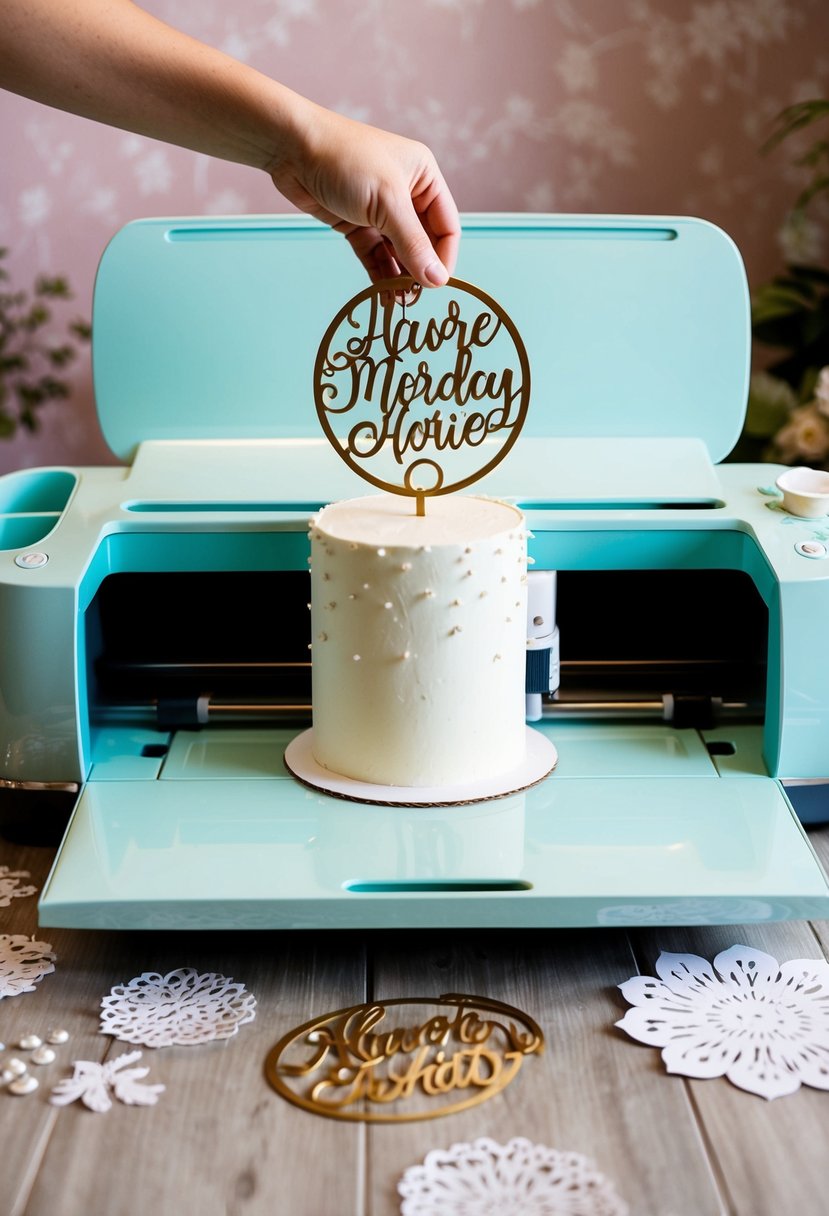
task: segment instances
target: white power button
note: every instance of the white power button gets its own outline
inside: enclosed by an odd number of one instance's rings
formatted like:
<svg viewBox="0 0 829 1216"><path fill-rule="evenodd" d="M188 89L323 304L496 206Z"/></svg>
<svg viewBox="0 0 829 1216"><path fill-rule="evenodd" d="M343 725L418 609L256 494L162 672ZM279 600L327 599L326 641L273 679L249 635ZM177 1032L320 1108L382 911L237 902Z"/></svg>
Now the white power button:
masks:
<svg viewBox="0 0 829 1216"><path fill-rule="evenodd" d="M46 565L49 559L48 555L43 552L33 551L17 555L14 560L16 565L24 569L37 569Z"/></svg>
<svg viewBox="0 0 829 1216"><path fill-rule="evenodd" d="M824 544L818 541L812 540L797 542L794 549L802 556L815 559L824 558L829 556L829 552Z"/></svg>

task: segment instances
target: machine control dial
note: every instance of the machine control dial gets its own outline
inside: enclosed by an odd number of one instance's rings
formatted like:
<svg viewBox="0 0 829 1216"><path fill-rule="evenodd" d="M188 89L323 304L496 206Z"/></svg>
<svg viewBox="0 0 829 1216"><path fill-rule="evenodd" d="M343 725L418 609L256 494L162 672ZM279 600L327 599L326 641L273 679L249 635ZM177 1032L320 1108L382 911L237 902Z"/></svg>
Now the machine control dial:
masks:
<svg viewBox="0 0 829 1216"><path fill-rule="evenodd" d="M39 569L46 565L49 560L47 553L36 551L31 551L25 553L19 554L14 558L15 564L19 567L25 569Z"/></svg>
<svg viewBox="0 0 829 1216"><path fill-rule="evenodd" d="M826 545L819 541L815 540L799 541L795 545L796 552L802 556L814 559L826 558L829 554Z"/></svg>

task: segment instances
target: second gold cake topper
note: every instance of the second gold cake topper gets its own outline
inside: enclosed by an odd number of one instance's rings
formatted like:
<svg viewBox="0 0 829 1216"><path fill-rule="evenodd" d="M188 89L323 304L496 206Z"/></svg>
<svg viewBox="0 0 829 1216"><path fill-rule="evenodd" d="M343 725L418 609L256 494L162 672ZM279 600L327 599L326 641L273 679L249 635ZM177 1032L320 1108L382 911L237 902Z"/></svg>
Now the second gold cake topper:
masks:
<svg viewBox="0 0 829 1216"><path fill-rule="evenodd" d="M458 491L480 479L506 456L521 432L530 400L530 370L526 350L515 325L500 305L480 288L453 278L440 290L424 291L408 276L378 282L359 292L339 311L325 333L315 363L314 390L317 413L326 436L348 465L367 481L383 490L416 498L417 514L425 514L425 497Z"/></svg>

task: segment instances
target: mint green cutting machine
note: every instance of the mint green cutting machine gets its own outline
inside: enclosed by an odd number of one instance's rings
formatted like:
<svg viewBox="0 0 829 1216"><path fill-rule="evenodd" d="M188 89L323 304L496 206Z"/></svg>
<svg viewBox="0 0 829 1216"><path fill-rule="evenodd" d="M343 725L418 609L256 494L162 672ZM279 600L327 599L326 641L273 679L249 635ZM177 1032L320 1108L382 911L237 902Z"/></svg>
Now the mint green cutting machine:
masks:
<svg viewBox="0 0 829 1216"><path fill-rule="evenodd" d="M522 437L479 489L517 502L526 512L536 570L557 570L562 683L535 725L557 744L559 766L542 784L517 795L461 807L390 808L335 799L297 783L282 764L285 745L309 724L307 522L320 504L366 491L321 435L310 386L317 345L333 315L366 281L343 239L302 217L155 219L129 224L103 254L95 290L93 364L100 425L120 467L29 469L0 477L0 813L8 837L62 840L38 909L42 926L157 928L537 927L744 922L829 915L829 888L803 826L829 816L829 520L797 518L783 510L773 466L723 463L740 433L747 393L750 329L746 280L739 252L719 228L689 217L467 216L458 275L498 299L523 337L532 371L532 403Z"/></svg>

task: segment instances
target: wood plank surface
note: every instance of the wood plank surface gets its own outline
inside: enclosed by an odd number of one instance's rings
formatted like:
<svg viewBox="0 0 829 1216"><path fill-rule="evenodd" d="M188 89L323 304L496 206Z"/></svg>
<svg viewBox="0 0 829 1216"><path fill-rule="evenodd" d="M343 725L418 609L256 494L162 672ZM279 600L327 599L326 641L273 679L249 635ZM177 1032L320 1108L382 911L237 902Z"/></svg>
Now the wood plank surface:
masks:
<svg viewBox="0 0 829 1216"><path fill-rule="evenodd" d="M5 1157L0 1179L0 1212L5 1216L265 1216L396 1216L400 1206L396 1185L405 1168L421 1161L429 1150L486 1135L504 1143L515 1135L590 1156L630 1205L631 1216L779 1216L823 1216L829 1191L829 1096L808 1087L772 1103L739 1090L723 1079L696 1081L667 1075L657 1050L636 1043L614 1026L628 1008L617 986L638 970L651 975L660 950L690 951L708 958L738 942L760 947L779 958L819 957L829 940L826 924L792 922L754 926L552 932L336 933L100 933L37 929L35 896L0 909L0 932L33 934L54 945L58 968L30 993L0 1000L0 1039L10 1046L23 1034L62 1024L72 1036L54 1063L39 1070L40 1090L23 1099L0 1093L0 1129ZM536 1017L548 1037L544 1055L528 1057L513 1084L491 1100L470 1110L425 1122L368 1126L327 1120L292 1107L266 1085L262 1070L268 1050L284 1033L311 1018L366 999L439 994L456 990L503 1000ZM113 986L148 970L165 971L187 965L240 979L257 998L257 1018L229 1040L194 1048L143 1049L150 1081L168 1086L155 1108L115 1107L99 1116L77 1104L61 1109L48 1105L48 1092L75 1059L103 1060L135 1049L98 1033L99 1001ZM53 851L0 844L0 863L28 871L41 889ZM829 828L809 834L825 865L829 862Z"/></svg>

